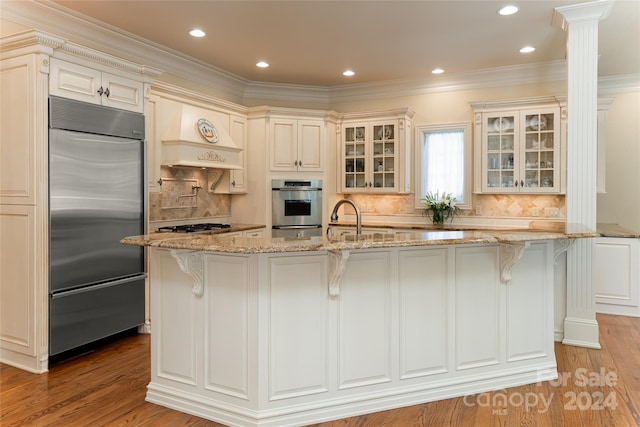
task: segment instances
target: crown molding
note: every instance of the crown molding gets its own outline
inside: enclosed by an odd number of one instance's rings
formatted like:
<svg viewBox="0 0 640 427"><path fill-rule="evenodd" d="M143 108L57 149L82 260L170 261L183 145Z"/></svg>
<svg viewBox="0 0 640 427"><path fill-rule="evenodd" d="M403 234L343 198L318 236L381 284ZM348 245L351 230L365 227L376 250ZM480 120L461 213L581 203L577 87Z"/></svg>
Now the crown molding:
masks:
<svg viewBox="0 0 640 427"><path fill-rule="evenodd" d="M326 87L301 85L252 82L248 82L245 87L243 98L246 103L258 104L271 102L275 100L280 101L290 101L316 104L320 106L326 106L330 104L330 89Z"/></svg>
<svg viewBox="0 0 640 427"><path fill-rule="evenodd" d="M53 50L59 48L64 45L65 41L64 39L50 35L46 33L37 31L27 31L15 34L0 39L0 53L4 53L14 51L18 51L22 54L26 51L51 54Z"/></svg>
<svg viewBox="0 0 640 427"><path fill-rule="evenodd" d="M139 65L144 69L165 71L158 80L176 81L171 77L225 94L230 98L248 105L258 105L276 102L312 105L327 110L332 104L344 102L408 96L505 86L513 86L554 81L567 81L567 64L565 60L515 66L491 68L462 73L436 76L429 75L422 79L387 81L363 84L326 87L256 82L247 80L188 56L85 16L67 10L48 0L37 1L0 1L0 17L35 29L34 37L40 37L54 48L59 44L69 49L81 42L83 48L95 50ZM599 93L615 93L640 90L639 76L605 77L599 79ZM604 0L595 2L606 12L610 2ZM3 39L0 49L4 50L12 36ZM45 31L57 36L44 35Z"/></svg>
<svg viewBox="0 0 640 427"><path fill-rule="evenodd" d="M89 17L68 10L48 0L36 1L0 1L0 15L4 19L45 32L51 33L70 41L130 61L144 64L149 67L158 69L184 80L193 82L210 88L213 81L216 90L225 92L236 98L242 98L244 88L248 81L225 71L158 44L152 42Z"/></svg>
<svg viewBox="0 0 640 427"><path fill-rule="evenodd" d="M248 108L248 116L253 119L258 118L262 118L267 119L272 117L287 116L294 116L302 118L317 119L327 120L333 122L338 118L340 114L332 110L320 109L306 109L291 107L277 107L265 105L253 107Z"/></svg>
<svg viewBox="0 0 640 427"><path fill-rule="evenodd" d="M470 102L469 105L476 111L485 112L483 111L499 110L520 107L533 108L540 107L551 104L556 104L559 106L566 106L567 102L566 96L562 95L555 96L546 96L530 97L513 99L513 98L501 100L482 101L476 102Z"/></svg>
<svg viewBox="0 0 640 427"><path fill-rule="evenodd" d="M168 83L160 81L154 81L151 85L151 95L184 103L187 102L191 104L202 108L215 109L229 113L229 112L241 115L246 115L248 111L248 107L226 100L205 94L199 93Z"/></svg>
<svg viewBox="0 0 640 427"><path fill-rule="evenodd" d="M606 77L602 77L598 79L598 95L607 94L612 94L628 92L640 92L640 74L636 74L634 75L629 75Z"/></svg>
<svg viewBox="0 0 640 427"><path fill-rule="evenodd" d="M554 61L545 63L530 64L519 66L498 67L448 75L432 76L422 80L409 80L345 86L331 89L330 96L332 102L343 102L357 100L375 99L386 97L408 96L485 88L490 87L506 86L565 80L567 75L566 61Z"/></svg>

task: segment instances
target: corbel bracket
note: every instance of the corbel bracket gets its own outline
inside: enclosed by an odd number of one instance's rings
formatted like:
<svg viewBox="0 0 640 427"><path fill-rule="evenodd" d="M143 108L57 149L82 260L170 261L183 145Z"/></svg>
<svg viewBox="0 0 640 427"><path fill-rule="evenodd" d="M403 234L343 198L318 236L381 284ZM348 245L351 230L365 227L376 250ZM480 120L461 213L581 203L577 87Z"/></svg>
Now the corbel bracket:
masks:
<svg viewBox="0 0 640 427"><path fill-rule="evenodd" d="M564 252L568 251L569 248L574 241L576 239L563 239L559 240L555 240L554 243L554 264L558 263L557 262L558 257Z"/></svg>
<svg viewBox="0 0 640 427"><path fill-rule="evenodd" d="M518 260L520 260L524 252L529 246L531 242L519 242L515 243L500 243L500 265L501 281L505 284L510 284L512 279L512 269Z"/></svg>
<svg viewBox="0 0 640 427"><path fill-rule="evenodd" d="M341 278L345 270L348 259L350 255L350 251L343 250L329 251L329 256L331 260L331 264L332 268L331 274L329 282L329 296L338 296L340 293L340 284Z"/></svg>
<svg viewBox="0 0 640 427"><path fill-rule="evenodd" d="M192 293L198 297L203 296L204 286L204 267L203 252L198 251L171 250L171 255L177 262L181 270L192 278L193 282Z"/></svg>

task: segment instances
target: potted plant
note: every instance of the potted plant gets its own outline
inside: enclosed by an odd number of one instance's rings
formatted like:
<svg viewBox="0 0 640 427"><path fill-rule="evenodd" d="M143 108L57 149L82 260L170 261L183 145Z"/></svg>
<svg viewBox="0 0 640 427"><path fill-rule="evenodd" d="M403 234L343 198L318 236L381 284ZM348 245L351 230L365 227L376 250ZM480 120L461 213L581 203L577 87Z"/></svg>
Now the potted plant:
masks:
<svg viewBox="0 0 640 427"><path fill-rule="evenodd" d="M456 198L451 195L453 194L444 192L440 193L437 191L434 193L429 191L422 200L422 201L426 208L425 211L425 215L431 218L434 225L443 225L446 220L453 221L453 217L458 214L460 209L456 204Z"/></svg>

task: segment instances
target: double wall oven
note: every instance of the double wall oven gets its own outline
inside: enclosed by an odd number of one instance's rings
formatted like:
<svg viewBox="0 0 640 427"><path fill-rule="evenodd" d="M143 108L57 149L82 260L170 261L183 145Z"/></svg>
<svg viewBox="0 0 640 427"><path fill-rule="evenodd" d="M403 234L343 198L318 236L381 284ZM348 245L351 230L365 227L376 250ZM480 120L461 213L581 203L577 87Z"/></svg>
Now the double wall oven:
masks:
<svg viewBox="0 0 640 427"><path fill-rule="evenodd" d="M272 180L272 237L297 237L322 236L322 180L279 180Z"/></svg>

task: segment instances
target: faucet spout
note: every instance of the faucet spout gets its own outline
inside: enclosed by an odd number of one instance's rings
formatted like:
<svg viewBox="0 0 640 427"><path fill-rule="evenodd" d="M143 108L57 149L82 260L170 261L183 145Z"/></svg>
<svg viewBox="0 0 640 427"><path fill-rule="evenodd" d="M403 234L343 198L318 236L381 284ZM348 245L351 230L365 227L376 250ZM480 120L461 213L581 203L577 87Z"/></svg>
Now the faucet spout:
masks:
<svg viewBox="0 0 640 427"><path fill-rule="evenodd" d="M340 206L346 203L351 205L355 211L356 215L357 227L357 235L362 235L362 225L361 212L359 208L352 199L340 199L336 204L333 209L331 216L331 221L334 222L338 220L338 216L337 212Z"/></svg>

